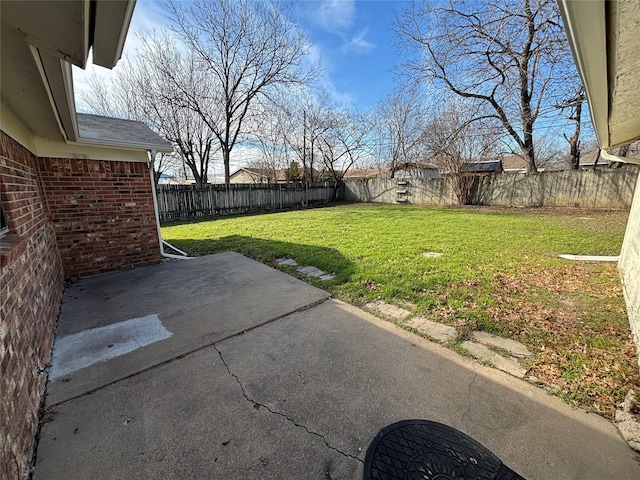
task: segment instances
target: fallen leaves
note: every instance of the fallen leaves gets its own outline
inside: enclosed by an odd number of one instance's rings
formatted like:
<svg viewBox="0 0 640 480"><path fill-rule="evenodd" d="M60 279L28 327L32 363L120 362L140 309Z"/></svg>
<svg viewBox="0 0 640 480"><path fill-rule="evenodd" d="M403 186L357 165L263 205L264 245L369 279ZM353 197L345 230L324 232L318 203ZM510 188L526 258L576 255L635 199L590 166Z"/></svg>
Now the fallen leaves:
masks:
<svg viewBox="0 0 640 480"><path fill-rule="evenodd" d="M496 273L494 283L496 290L493 306L488 309L493 320L505 324L510 334L533 349L537 353L529 366L529 373L548 386L549 390L572 404L600 414L611 419L617 407L629 389L639 390L640 379L635 348L626 317L618 274L614 265L570 263L559 267L526 266L519 274Z"/></svg>

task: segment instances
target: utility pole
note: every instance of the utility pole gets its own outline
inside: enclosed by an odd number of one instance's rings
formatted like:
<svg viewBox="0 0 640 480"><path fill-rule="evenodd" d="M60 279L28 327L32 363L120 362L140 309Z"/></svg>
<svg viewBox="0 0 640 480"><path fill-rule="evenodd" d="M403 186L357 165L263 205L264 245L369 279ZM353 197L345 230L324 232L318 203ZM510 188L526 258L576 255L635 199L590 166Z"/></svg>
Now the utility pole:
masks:
<svg viewBox="0 0 640 480"><path fill-rule="evenodd" d="M302 159L303 165L302 180L305 181L306 179L307 166L306 157L306 110L303 110L303 154Z"/></svg>

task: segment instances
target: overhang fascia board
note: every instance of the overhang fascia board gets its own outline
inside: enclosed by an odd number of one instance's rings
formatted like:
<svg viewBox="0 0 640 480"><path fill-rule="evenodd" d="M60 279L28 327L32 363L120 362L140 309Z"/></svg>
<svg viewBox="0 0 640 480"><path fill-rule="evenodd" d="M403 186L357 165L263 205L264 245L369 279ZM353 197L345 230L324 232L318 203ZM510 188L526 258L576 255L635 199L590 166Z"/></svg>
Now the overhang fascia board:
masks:
<svg viewBox="0 0 640 480"><path fill-rule="evenodd" d="M91 46L92 32L92 0L68 0L60 2L45 0L35 0L31 1L22 1L2 2L3 27L14 28L22 34L29 45L33 45L41 51L47 51L50 55L56 56L81 68L85 68Z"/></svg>
<svg viewBox="0 0 640 480"><path fill-rule="evenodd" d="M46 92L52 111L60 132L64 140L74 140L72 127L71 118L75 116L75 108L70 108L69 102L66 96L67 89L64 83L65 82L62 72L62 63L67 63L62 60L47 53L32 45L29 45L33 58L41 77L43 86ZM71 136L67 130L71 126Z"/></svg>
<svg viewBox="0 0 640 480"><path fill-rule="evenodd" d="M135 0L95 0L95 13L92 42L93 46L93 63L110 69L113 68L121 57L136 2Z"/></svg>
<svg viewBox="0 0 640 480"><path fill-rule="evenodd" d="M159 153L169 153L173 152L173 148L170 144L165 145L131 142L116 140L96 139L96 140L84 137L80 137L74 143L78 145L95 146L99 146L111 148L121 148L147 151L154 150Z"/></svg>
<svg viewBox="0 0 640 480"><path fill-rule="evenodd" d="M611 148L609 125L610 95L609 84L609 66L607 58L608 39L607 34L607 9L604 1L600 0L587 1L565 0L557 0L560 10L569 42L579 74L582 79L590 109L590 113L598 141L601 148Z"/></svg>
<svg viewBox="0 0 640 480"><path fill-rule="evenodd" d="M77 121L73 76L73 72L72 65L66 62L61 61L61 68L63 83L66 93L65 97L67 107L71 113L68 125L66 125L69 140L77 140L79 137L79 129Z"/></svg>
<svg viewBox="0 0 640 480"><path fill-rule="evenodd" d="M96 160L115 161L136 162L149 163L148 153L151 147L128 148L123 146L119 147L95 144L95 145L76 142L65 142L52 140L40 137L34 138L35 150L33 153L39 157L58 158L72 158Z"/></svg>

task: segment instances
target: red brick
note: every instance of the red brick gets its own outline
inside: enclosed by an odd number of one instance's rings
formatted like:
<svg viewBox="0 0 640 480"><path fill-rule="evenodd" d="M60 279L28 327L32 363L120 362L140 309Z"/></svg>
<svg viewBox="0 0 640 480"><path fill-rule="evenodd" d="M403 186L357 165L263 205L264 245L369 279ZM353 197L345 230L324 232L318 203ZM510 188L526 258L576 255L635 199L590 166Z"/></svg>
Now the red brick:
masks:
<svg viewBox="0 0 640 480"><path fill-rule="evenodd" d="M38 409L43 395L45 376L36 374L36 367L47 364L50 358L53 333L60 306L64 275L78 277L161 261L156 228L151 185L147 166L141 163L49 158L38 158L4 133L0 131L0 190L10 232L0 242L0 293L2 297L0 308L0 354L2 400L0 406L0 478L22 478L28 470L37 426Z"/></svg>
<svg viewBox="0 0 640 480"><path fill-rule="evenodd" d="M8 359L1 374L2 391L0 425L0 478L23 478L28 470L37 426L37 415L43 392L45 375L35 376L36 367L49 361L53 333L58 314L63 286L62 264L57 248L53 226L47 221L45 208L37 182L36 160L33 155L2 132L0 138L0 165L3 208L6 212L10 233L1 240L0 256L2 296L0 350Z"/></svg>

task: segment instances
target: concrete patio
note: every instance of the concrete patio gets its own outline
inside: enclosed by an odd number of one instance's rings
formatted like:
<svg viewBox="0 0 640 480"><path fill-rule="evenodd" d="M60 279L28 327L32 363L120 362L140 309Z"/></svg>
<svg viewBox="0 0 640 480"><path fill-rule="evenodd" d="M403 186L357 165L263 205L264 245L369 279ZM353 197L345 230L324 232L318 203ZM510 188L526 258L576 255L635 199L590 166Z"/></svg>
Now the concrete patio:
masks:
<svg viewBox="0 0 640 480"><path fill-rule="evenodd" d="M626 445L613 425L600 417L571 408L529 384L465 358L331 297L325 292L281 272L231 252L83 279L66 290L58 330L58 340L89 329L119 325L126 321L154 316L168 333L126 353L75 371L53 367L63 373L48 385L47 404L51 412L42 429L35 470L35 479L123 479L127 478L200 479L362 479L364 455L370 442L384 426L402 419L427 419L453 426L481 442L510 467L527 479L639 479L638 455ZM113 333L104 345L84 343L84 348L106 350L128 343Z"/></svg>

